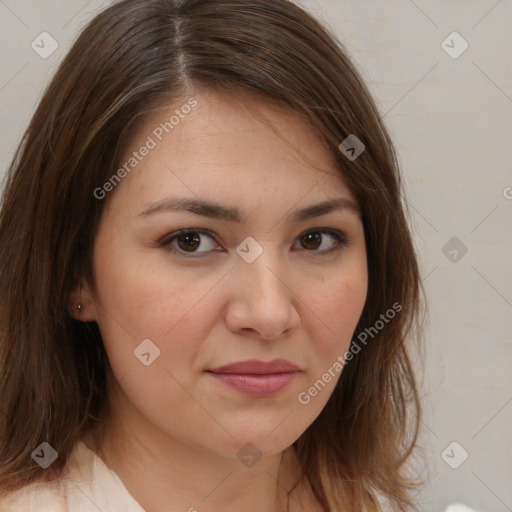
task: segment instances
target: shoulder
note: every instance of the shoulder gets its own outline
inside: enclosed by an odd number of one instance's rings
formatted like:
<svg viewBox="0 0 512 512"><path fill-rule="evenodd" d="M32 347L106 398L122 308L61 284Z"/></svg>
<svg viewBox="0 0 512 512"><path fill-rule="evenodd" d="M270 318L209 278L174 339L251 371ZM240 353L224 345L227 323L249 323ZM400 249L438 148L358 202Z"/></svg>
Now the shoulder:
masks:
<svg viewBox="0 0 512 512"><path fill-rule="evenodd" d="M61 477L51 481L36 481L31 483L8 495L0 500L0 512L68 512L70 508L69 500L70 496L70 487L75 481L78 486L83 479L84 473L89 472L92 460L92 458L81 441L77 441L66 463Z"/></svg>
<svg viewBox="0 0 512 512"><path fill-rule="evenodd" d="M58 480L53 482L38 482L32 483L8 495L0 500L0 512L67 512L65 490Z"/></svg>
<svg viewBox="0 0 512 512"><path fill-rule="evenodd" d="M66 464L62 477L51 482L34 482L12 493L0 500L0 512L86 512L90 510L123 510L123 512L145 512L140 506L130 495L117 475L107 467L101 459L80 440L76 444Z"/></svg>

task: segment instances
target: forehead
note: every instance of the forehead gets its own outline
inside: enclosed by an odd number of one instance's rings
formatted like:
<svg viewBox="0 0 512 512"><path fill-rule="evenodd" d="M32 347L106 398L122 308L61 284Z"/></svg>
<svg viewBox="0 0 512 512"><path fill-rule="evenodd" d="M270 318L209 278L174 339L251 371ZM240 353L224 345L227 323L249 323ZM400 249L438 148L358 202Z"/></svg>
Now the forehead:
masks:
<svg viewBox="0 0 512 512"><path fill-rule="evenodd" d="M311 193L323 196L334 189L350 197L350 193L343 182L334 155L305 118L287 106L252 93L219 91L196 89L162 106L145 119L137 128L126 147L119 164L123 164L134 158L141 159L122 182L123 196L132 195L132 200L140 204L172 192L207 197L214 193L217 199L232 202L242 190L246 195L253 191L259 194L281 191L281 202L296 201L302 196ZM144 151L145 156L137 155L145 146L151 149Z"/></svg>

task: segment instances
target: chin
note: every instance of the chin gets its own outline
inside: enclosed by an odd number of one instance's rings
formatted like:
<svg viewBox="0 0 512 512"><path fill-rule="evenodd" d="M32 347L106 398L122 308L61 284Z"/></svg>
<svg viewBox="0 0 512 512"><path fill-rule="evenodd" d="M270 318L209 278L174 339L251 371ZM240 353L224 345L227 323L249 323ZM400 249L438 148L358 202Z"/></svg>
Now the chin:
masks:
<svg viewBox="0 0 512 512"><path fill-rule="evenodd" d="M260 418L252 420L245 425L241 424L231 428L227 427L228 430L233 437L223 436L223 440L219 443L215 443L214 451L221 450L225 456L231 457L235 454L238 458L246 452L251 455L253 451L256 455L263 456L270 456L280 453L290 447L303 433L307 427L306 424L302 429L297 424L293 425L293 421L289 423L281 417L271 422Z"/></svg>

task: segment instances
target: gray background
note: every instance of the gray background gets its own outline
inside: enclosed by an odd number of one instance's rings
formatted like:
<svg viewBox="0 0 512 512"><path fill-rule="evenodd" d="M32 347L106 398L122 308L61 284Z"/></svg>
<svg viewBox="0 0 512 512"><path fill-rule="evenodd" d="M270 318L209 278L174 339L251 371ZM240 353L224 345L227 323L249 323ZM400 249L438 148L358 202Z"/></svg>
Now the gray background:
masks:
<svg viewBox="0 0 512 512"><path fill-rule="evenodd" d="M505 0L466 1L418 0L302 0L298 2L328 25L345 45L372 90L394 138L404 172L415 237L430 306L430 321L426 335L427 355L424 372L418 371L426 415L422 440L427 460L425 473L429 481L416 496L426 511L442 511L449 503L462 502L480 511L499 512L512 511L512 446L510 428L512 421L512 345L509 338L512 327L512 255L510 237L512 230L512 175L511 168L512 100L511 37L512 2ZM0 0L0 127L0 168L2 175L48 81L83 25L110 1ZM44 59L30 47L33 40L42 47L40 34L46 30L58 43L57 51ZM465 43L450 33L458 32L469 46L466 51L456 58ZM45 52L51 47L46 38Z"/></svg>

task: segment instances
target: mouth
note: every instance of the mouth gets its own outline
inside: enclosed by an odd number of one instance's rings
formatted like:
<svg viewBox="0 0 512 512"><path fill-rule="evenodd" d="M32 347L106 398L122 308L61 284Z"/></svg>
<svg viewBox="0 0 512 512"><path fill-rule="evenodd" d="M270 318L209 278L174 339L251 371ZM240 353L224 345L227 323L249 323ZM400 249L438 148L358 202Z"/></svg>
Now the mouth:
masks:
<svg viewBox="0 0 512 512"><path fill-rule="evenodd" d="M265 362L256 360L242 361L207 370L207 373L217 381L249 396L256 397L268 397L275 396L288 387L300 372L298 366L288 361L281 359L277 359L269 362Z"/></svg>

